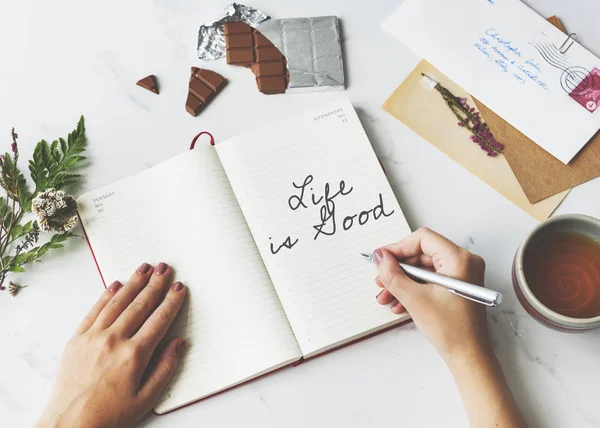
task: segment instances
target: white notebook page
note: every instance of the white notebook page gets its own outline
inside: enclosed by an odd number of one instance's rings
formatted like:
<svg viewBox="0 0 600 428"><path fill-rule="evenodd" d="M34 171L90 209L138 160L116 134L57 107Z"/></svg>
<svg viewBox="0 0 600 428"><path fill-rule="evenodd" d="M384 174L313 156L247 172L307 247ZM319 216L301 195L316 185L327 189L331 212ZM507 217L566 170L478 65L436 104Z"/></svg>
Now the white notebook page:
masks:
<svg viewBox="0 0 600 428"><path fill-rule="evenodd" d="M359 252L370 252L379 246L398 240L410 233L409 227L355 112L349 101L343 100L286 121L236 137L217 144L218 153L304 355L308 357L407 318L392 314L389 309L378 305L374 299L379 290L375 284L376 268L362 259ZM314 227L322 223L320 210L324 210L326 219L333 211L335 219L329 218L319 235ZM342 191L326 205L322 199L327 182L330 187L330 195ZM311 180L299 204L301 189L293 187ZM380 202L379 194L383 203L383 215L380 208L376 209L378 220L372 211ZM344 230L344 217L357 216L345 222L348 230ZM332 235L334 222L337 230ZM287 239L287 244L277 250Z"/></svg>
<svg viewBox="0 0 600 428"><path fill-rule="evenodd" d="M142 173L84 195L79 200L81 217L101 271L107 284L116 279L123 281L144 261L155 264L161 261L169 263L176 270L175 279L182 281L189 289L185 305L168 335L180 335L186 340L188 347L175 375L155 408L158 413L171 410L298 359L301 354L292 331L213 147L200 146Z"/></svg>

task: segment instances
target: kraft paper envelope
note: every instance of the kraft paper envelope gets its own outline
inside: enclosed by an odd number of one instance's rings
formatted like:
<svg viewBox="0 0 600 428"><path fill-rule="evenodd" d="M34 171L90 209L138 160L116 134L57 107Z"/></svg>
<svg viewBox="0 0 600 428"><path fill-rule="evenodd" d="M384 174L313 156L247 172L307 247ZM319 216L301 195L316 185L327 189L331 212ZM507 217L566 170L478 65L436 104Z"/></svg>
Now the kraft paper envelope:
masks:
<svg viewBox="0 0 600 428"><path fill-rule="evenodd" d="M565 165L546 152L485 106L475 100L475 103L496 139L505 145L504 155L531 203L535 203L585 182L600 176L600 135L596 135L569 164Z"/></svg>
<svg viewBox="0 0 600 428"><path fill-rule="evenodd" d="M476 144L469 140L471 133L457 125L457 120L437 90L425 85L421 73L428 75L450 90L455 96L466 97L470 105L474 106L472 98L462 89L425 60L423 60L394 92L384 104L383 108L414 131L496 190L523 210L540 221L549 217L567 195L566 191L535 204L530 203L504 156L491 158Z"/></svg>
<svg viewBox="0 0 600 428"><path fill-rule="evenodd" d="M600 129L600 59L574 41L565 52L563 45L567 38L562 32L518 0L406 0L383 25L385 29L517 129L566 165Z"/></svg>
<svg viewBox="0 0 600 428"><path fill-rule="evenodd" d="M600 134L596 134L592 139L568 165L564 165L533 142L476 99L473 100L495 137L506 146L504 153L507 160L531 203L535 203L585 182L600 176ZM553 16L547 20L565 33L565 30L557 16Z"/></svg>

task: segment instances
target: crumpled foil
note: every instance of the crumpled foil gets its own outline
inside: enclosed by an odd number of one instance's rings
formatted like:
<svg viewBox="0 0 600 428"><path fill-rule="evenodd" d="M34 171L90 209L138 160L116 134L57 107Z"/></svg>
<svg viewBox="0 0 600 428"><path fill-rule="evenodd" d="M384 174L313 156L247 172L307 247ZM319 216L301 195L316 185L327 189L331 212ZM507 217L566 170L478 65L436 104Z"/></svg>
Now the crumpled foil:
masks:
<svg viewBox="0 0 600 428"><path fill-rule="evenodd" d="M230 3L226 8L224 14L216 21L200 26L198 37L198 58L206 60L215 60L225 56L226 52L223 24L232 21L239 21L244 22L251 26L255 27L261 22L269 19L269 16L261 11L251 7L236 3Z"/></svg>
<svg viewBox="0 0 600 428"><path fill-rule="evenodd" d="M255 27L276 46L286 58L290 79L286 93L324 91L345 89L344 71L341 42L338 18L334 16L323 16L321 17L281 19L266 20Z"/></svg>

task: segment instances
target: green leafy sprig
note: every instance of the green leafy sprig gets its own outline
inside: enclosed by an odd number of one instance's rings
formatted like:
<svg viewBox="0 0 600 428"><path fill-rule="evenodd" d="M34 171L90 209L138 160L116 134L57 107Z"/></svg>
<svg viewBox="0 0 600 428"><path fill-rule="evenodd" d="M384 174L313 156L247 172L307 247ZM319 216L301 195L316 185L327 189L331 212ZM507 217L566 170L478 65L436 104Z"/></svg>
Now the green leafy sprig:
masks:
<svg viewBox="0 0 600 428"><path fill-rule="evenodd" d="M0 196L0 290L4 289L4 283L8 274L24 272L24 265L37 261L50 250L63 247L65 241L73 235L69 232L53 234L47 242L39 245L40 228L37 220L24 221L26 216L30 215L33 201L41 193L51 189L62 190L76 183L81 176L74 171L80 168L85 158L82 154L85 150L87 144L84 120L82 115L76 129L69 134L67 139L60 138L50 143L42 139L34 149L33 157L29 162L29 171L35 188L30 190L27 181L18 166L19 154L17 141L18 137L13 128L11 134L12 140L11 151L0 156L0 185L5 191L4 197Z"/></svg>

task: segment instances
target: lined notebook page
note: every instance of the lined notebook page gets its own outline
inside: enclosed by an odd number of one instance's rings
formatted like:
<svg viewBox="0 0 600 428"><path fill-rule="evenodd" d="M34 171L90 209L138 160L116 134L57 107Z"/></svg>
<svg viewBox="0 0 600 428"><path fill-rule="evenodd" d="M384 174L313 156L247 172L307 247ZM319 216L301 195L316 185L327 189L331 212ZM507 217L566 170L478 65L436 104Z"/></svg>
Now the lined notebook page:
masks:
<svg viewBox="0 0 600 428"><path fill-rule="evenodd" d="M158 413L166 412L298 359L301 353L263 263L213 147L202 146L134 176L84 195L79 200L81 218L104 279L108 282L118 279L124 282L142 261L156 264L161 261L167 262L176 270L175 279L182 281L189 289L185 305L169 335L181 335L189 345L175 375L155 408Z"/></svg>
<svg viewBox="0 0 600 428"><path fill-rule="evenodd" d="M379 290L375 284L376 268L362 259L359 252L370 252L379 246L398 240L410 233L409 227L355 112L349 101L345 100L266 128L260 129L217 144L218 153L304 355L308 357L408 318L391 314L389 309L378 305L374 299ZM324 197L329 186L329 198Z"/></svg>

